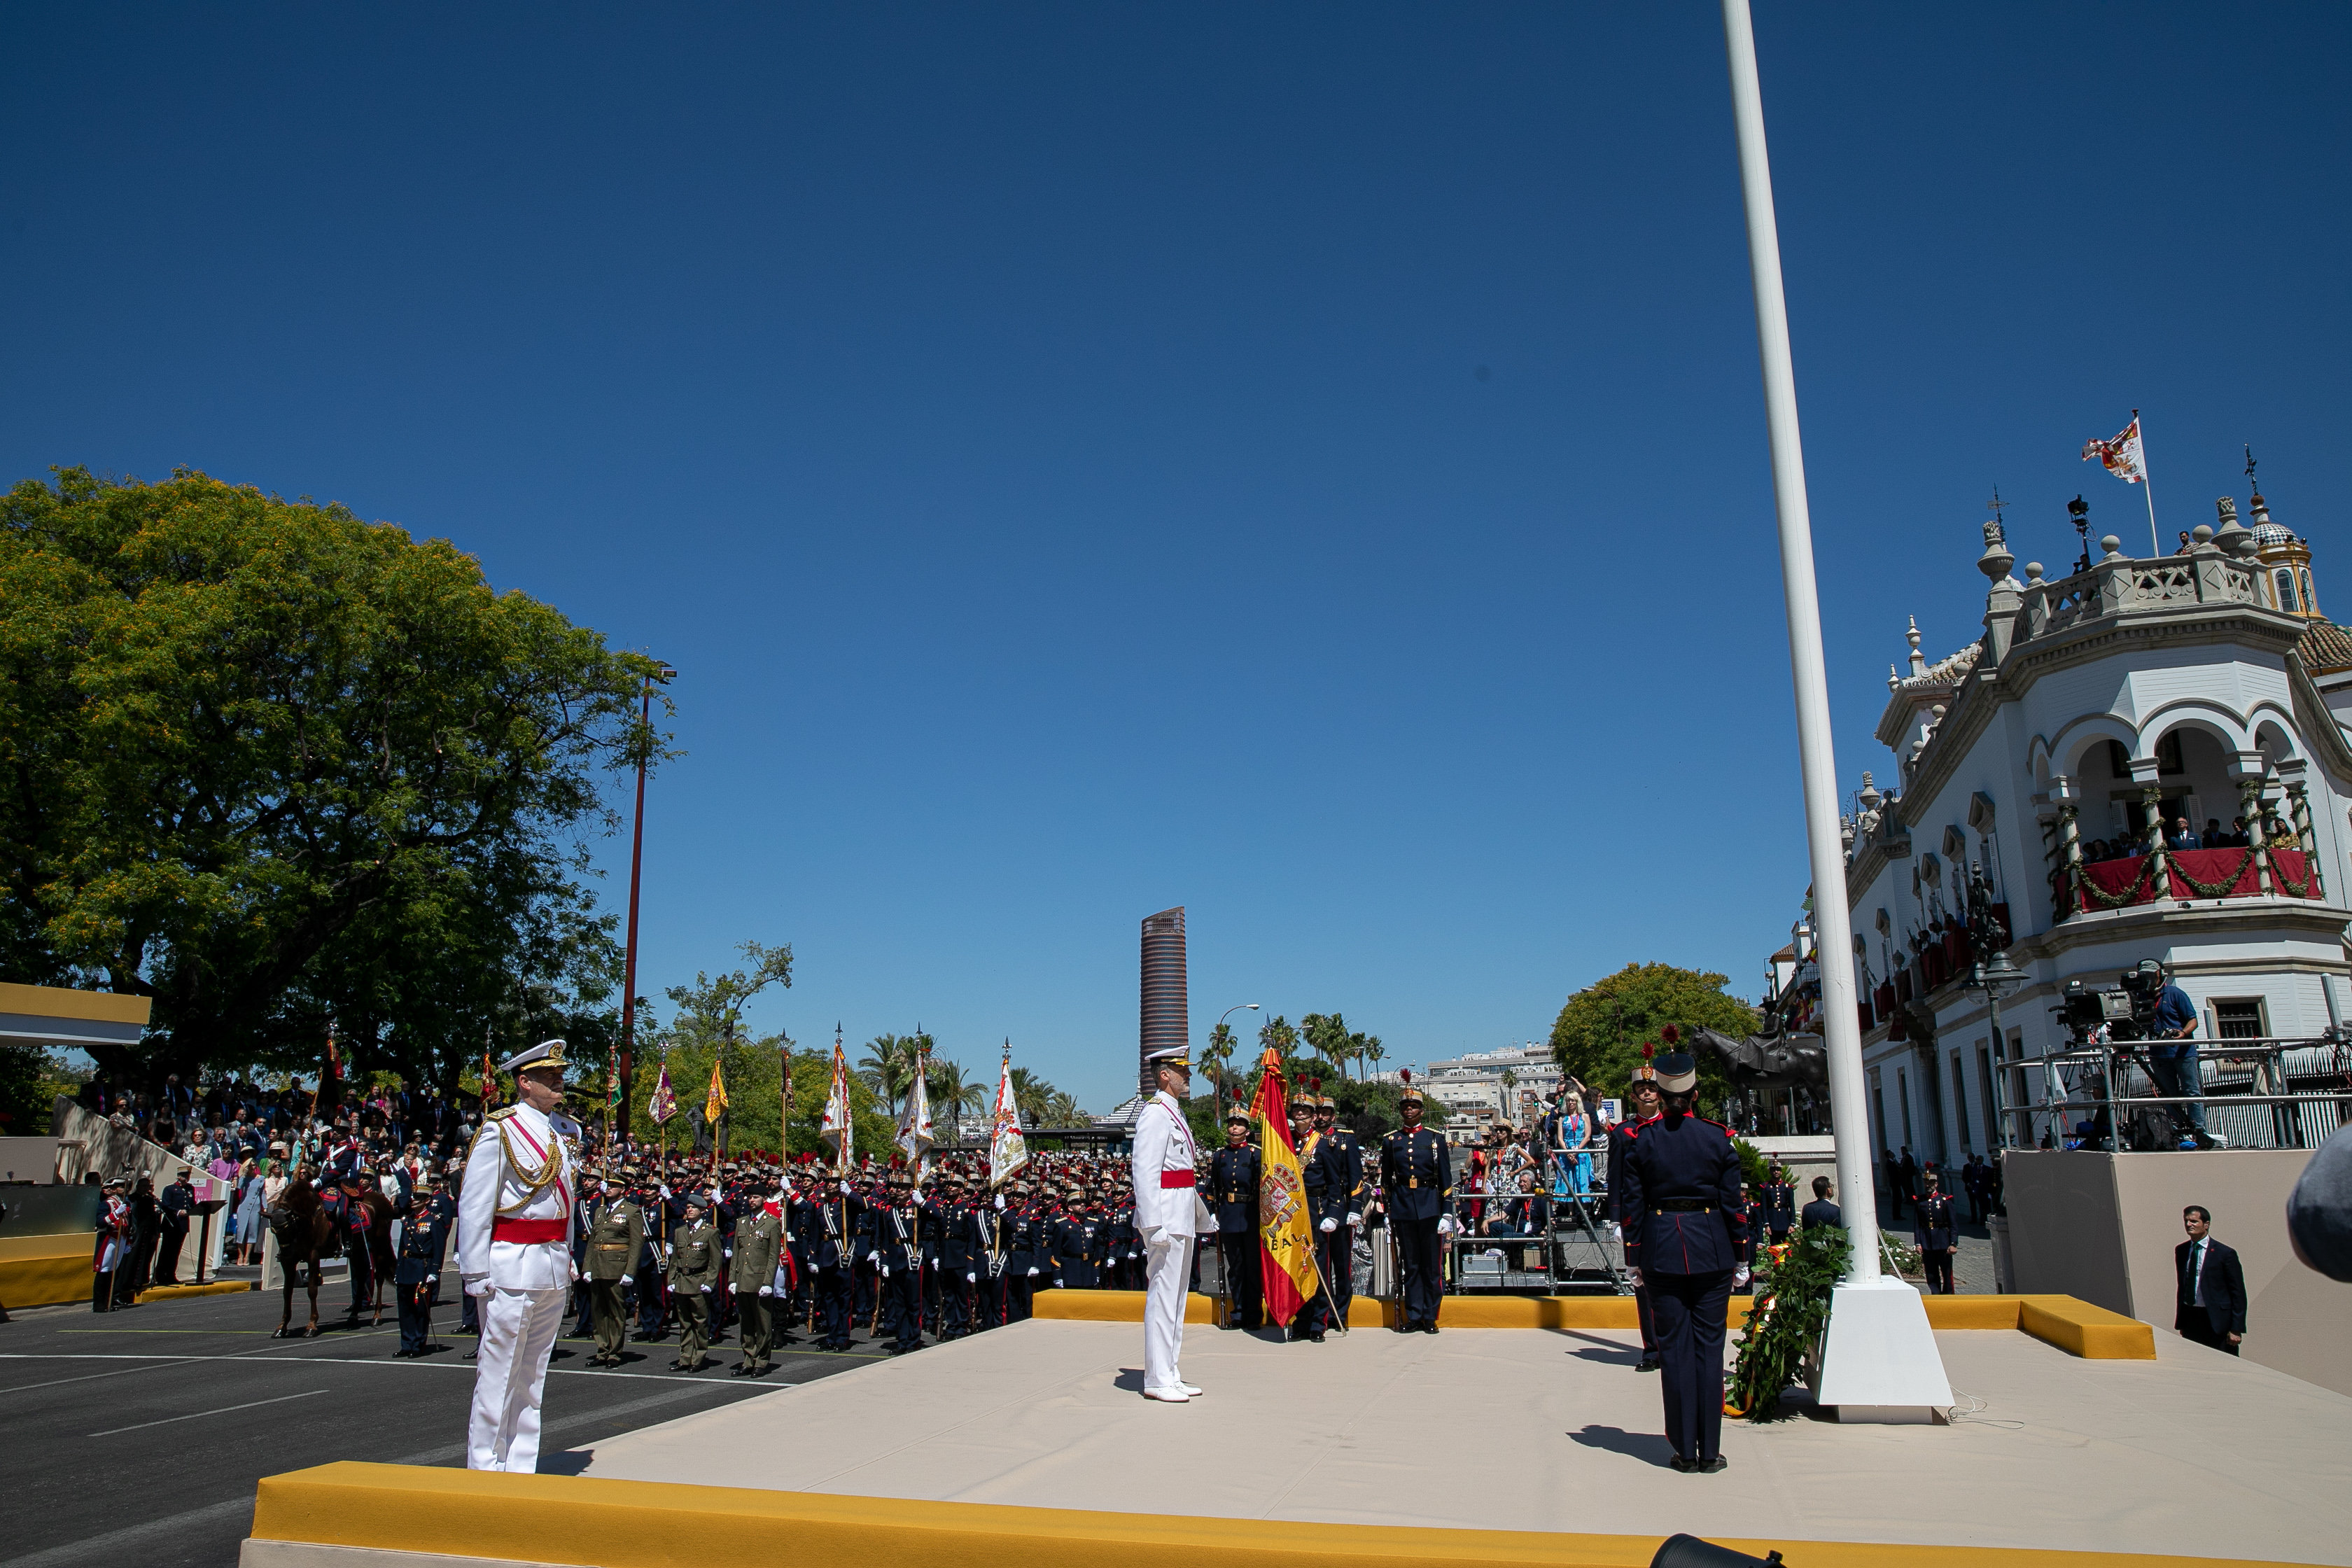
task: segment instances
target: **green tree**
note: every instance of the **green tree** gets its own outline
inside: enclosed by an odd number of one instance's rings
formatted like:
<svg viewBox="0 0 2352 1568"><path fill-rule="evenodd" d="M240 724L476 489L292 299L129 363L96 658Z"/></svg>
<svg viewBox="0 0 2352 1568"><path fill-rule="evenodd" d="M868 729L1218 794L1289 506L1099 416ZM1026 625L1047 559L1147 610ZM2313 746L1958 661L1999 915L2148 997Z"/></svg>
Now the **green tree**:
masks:
<svg viewBox="0 0 2352 1568"><path fill-rule="evenodd" d="M0 967L23 981L98 986L154 998L154 1020L142 1045L93 1049L101 1072L133 1081L231 1062L313 1070L331 1019L352 1047L349 1066L451 1087L489 1028L554 1016L583 1038L610 1030L611 921L596 914L583 885L588 840L614 822L599 792L602 773L666 754L636 714L640 690L658 668L518 592L494 592L471 556L335 507L289 501L184 470L158 486L60 468L54 486L26 480L0 500Z"/></svg>
<svg viewBox="0 0 2352 1568"><path fill-rule="evenodd" d="M1728 979L1721 973L1686 970L1664 963L1630 964L1571 995L1558 1016L1550 1038L1553 1056L1564 1071L1603 1092L1622 1094L1646 1043L1655 1044L1667 1023L1685 1030L1704 1026L1738 1039L1755 1031L1757 1013L1725 990ZM1728 1090L1719 1063L1706 1051L1694 1051L1699 1072L1698 1098L1703 1109L1721 1107Z"/></svg>
<svg viewBox="0 0 2352 1568"><path fill-rule="evenodd" d="M986 1109L991 1090L982 1082L966 1078L965 1069L957 1061L934 1056L926 1083L935 1125L952 1126L967 1114L977 1114Z"/></svg>

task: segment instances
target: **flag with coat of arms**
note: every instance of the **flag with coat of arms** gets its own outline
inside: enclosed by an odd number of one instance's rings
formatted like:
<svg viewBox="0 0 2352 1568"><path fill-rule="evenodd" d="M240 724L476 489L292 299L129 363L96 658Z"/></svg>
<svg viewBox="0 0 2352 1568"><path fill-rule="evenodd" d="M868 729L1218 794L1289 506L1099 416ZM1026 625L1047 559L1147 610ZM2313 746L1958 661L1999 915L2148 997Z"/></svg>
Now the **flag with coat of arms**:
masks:
<svg viewBox="0 0 2352 1568"><path fill-rule="evenodd" d="M820 1138L833 1146L837 1163L846 1168L852 1158L855 1140L849 1076L840 1036L837 1028L829 1090L819 1131Z"/></svg>
<svg viewBox="0 0 2352 1568"><path fill-rule="evenodd" d="M1017 1101L1011 1074L1009 1042L1005 1047L1000 1071L1000 1081L992 1116L989 1160L989 1184L992 1187L1001 1185L1028 1163L1029 1155L1020 1127Z"/></svg>

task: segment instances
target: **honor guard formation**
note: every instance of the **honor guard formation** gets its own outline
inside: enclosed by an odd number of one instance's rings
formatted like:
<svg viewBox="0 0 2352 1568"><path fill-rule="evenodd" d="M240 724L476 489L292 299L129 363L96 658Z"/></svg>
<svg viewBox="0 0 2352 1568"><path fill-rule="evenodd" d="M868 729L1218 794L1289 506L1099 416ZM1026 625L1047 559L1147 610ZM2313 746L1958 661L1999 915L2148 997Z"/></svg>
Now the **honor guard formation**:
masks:
<svg viewBox="0 0 2352 1568"><path fill-rule="evenodd" d="M395 1307L402 1358L429 1353L435 1311L455 1294L478 1366L466 1451L473 1468L530 1470L537 1465L541 1391L551 1348L561 1333L594 1343L586 1368L617 1370L676 1334L669 1371L767 1377L780 1351L899 1354L1030 1318L1038 1291L1058 1289L1136 1290L1145 1296L1144 1396L1177 1405L1203 1395L1181 1368L1185 1300L1213 1259L1220 1326L1315 1345L1341 1331L1384 1249L1399 1331L1435 1334L1464 1252L1538 1244L1556 1205L1582 1203L1620 1237L1642 1332L1641 1373L1657 1372L1676 1469L1719 1470L1726 1300L1748 1279L1750 1216L1729 1129L1693 1112L1696 1069L1669 1026L1631 1076L1622 1120L1609 1122L1574 1080L1539 1123L1458 1150L1428 1119L1432 1101L1403 1074L1397 1126L1367 1144L1313 1079L1286 1095L1283 1184L1276 1184L1250 1111L1236 1106L1222 1121L1222 1147L1198 1149L1187 1112L1192 1065L1181 1047L1151 1058L1157 1092L1139 1109L1129 1159L1041 1152L993 1184L983 1154L943 1151L924 1167L667 1152L625 1139L604 1150L563 1112L565 1043L551 1039L507 1059L519 1099L471 1123L439 1103L378 1102L376 1116L301 1128L254 1163L247 1237L266 1225L288 1261L281 1332L294 1332L295 1293L307 1271L316 1330L316 1257L350 1259L352 1321ZM101 1215L93 1305L110 1310L138 1270L147 1204L168 1224L189 1208L184 1179L158 1198L110 1186ZM1776 1166L1756 1194L1758 1222L1779 1241L1797 1224L1795 1188ZM1269 1214L1300 1226L1285 1278L1286 1326L1269 1310ZM1952 1201L1930 1184L1918 1205L1927 1237L1949 1234ZM1820 1181L1802 1223L1838 1223ZM444 1288L452 1260L463 1291Z"/></svg>

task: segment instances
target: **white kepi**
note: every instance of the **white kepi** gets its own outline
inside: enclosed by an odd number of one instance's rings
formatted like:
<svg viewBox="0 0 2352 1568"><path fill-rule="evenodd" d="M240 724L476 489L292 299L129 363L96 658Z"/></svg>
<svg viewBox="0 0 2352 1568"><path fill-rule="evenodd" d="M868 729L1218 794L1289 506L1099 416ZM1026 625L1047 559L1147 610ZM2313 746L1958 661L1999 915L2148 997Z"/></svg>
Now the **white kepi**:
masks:
<svg viewBox="0 0 2352 1568"><path fill-rule="evenodd" d="M1141 1109L1136 1124L1129 1168L1134 1186L1135 1223L1146 1245L1145 1367L1143 1394L1149 1398L1168 1403L1184 1403L1202 1392L1181 1379L1180 1356L1192 1248L1197 1235L1196 1152L1181 1100L1163 1086ZM1188 1084L1190 1066L1185 1047L1178 1047L1148 1054L1144 1061L1160 1074L1173 1069Z"/></svg>
<svg viewBox="0 0 2352 1568"><path fill-rule="evenodd" d="M459 1196L457 1250L465 1292L475 1298L481 1330L467 1449L468 1468L530 1473L537 1468L543 1378L573 1279L572 1240L576 1218L576 1124L530 1104L519 1075L552 1068L560 1089L565 1041L548 1040L509 1058L500 1068L519 1076L518 1102L490 1113L468 1152Z"/></svg>

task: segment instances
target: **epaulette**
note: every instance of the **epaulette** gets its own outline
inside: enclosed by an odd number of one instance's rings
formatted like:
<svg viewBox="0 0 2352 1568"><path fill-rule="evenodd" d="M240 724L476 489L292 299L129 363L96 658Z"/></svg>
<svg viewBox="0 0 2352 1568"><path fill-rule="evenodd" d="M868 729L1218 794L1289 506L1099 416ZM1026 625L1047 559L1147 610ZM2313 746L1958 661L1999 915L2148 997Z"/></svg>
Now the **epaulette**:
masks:
<svg viewBox="0 0 2352 1568"><path fill-rule="evenodd" d="M508 1105L488 1113L486 1118L486 1121L494 1121L502 1120L514 1116L520 1108L518 1105Z"/></svg>
<svg viewBox="0 0 2352 1568"><path fill-rule="evenodd" d="M1696 1119L1716 1127L1726 1134L1727 1139L1736 1140L1736 1131L1727 1124L1711 1118L1699 1117Z"/></svg>

